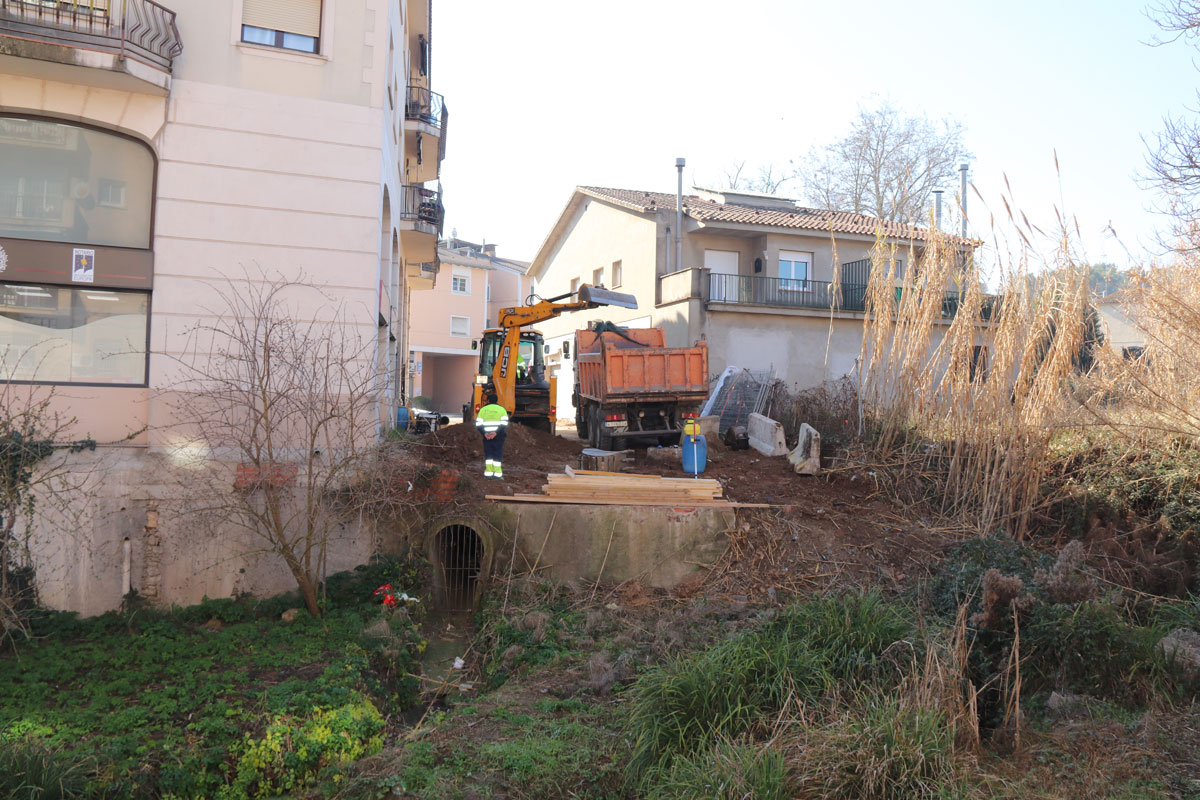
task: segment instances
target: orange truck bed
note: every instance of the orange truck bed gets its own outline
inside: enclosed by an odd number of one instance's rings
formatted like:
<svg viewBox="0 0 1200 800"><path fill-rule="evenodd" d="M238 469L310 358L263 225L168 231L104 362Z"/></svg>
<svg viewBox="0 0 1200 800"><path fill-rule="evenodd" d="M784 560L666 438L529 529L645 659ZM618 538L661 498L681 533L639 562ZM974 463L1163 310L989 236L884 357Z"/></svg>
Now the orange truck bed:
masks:
<svg viewBox="0 0 1200 800"><path fill-rule="evenodd" d="M665 348L663 330L656 328L645 329L624 329L625 336L612 331L577 330L575 338L576 348L575 372L579 397L607 406L634 401L673 400L683 403L700 403L708 396L708 356L706 343L702 342L690 347Z"/></svg>

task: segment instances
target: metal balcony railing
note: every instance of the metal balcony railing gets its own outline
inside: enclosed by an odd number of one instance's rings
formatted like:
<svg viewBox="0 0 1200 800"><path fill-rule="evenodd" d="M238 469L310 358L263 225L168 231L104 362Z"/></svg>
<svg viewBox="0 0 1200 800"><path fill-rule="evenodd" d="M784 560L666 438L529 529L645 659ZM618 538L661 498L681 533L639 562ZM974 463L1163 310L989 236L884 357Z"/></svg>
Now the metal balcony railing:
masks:
<svg viewBox="0 0 1200 800"><path fill-rule="evenodd" d="M803 279L776 278L710 273L708 302L791 308L831 309L864 313L867 285L845 282L839 286L826 282ZM941 302L941 317L952 318L957 315L963 296L957 292L945 292ZM987 294L983 299L980 315L983 320L992 320L998 313L1001 298ZM900 301L903 295L903 287L895 287L895 301Z"/></svg>
<svg viewBox="0 0 1200 800"><path fill-rule="evenodd" d="M400 219L426 223L434 226L441 233L444 217L444 210L440 191L426 188L422 186L405 186L402 190L402 196L403 202L400 213Z"/></svg>
<svg viewBox="0 0 1200 800"><path fill-rule="evenodd" d="M709 302L732 303L790 308L837 309L862 312L866 286L854 284L835 287L832 283L803 279L788 279L709 273Z"/></svg>
<svg viewBox="0 0 1200 800"><path fill-rule="evenodd" d="M153 0L0 0L0 34L57 45L83 48L117 55L120 59L129 58L170 73L173 59L182 52L183 46L175 20L176 14Z"/></svg>
<svg viewBox="0 0 1200 800"><path fill-rule="evenodd" d="M407 89L405 109L405 115L407 119L425 122L434 127L440 128L443 122L444 108L444 100L443 96L424 87L409 85Z"/></svg>

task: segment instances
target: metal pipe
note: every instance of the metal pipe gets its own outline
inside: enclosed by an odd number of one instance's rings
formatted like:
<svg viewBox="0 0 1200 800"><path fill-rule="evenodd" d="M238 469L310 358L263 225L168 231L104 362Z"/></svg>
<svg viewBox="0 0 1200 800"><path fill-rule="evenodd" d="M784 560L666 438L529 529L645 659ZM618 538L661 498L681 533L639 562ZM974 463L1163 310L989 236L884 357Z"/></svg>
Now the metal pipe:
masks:
<svg viewBox="0 0 1200 800"><path fill-rule="evenodd" d="M686 163L684 158L681 157L676 159L676 166L678 175L677 190L677 213L675 237L675 262L674 268L677 272L682 269L682 246L681 242L682 222L682 195L683 169Z"/></svg>
<svg viewBox="0 0 1200 800"><path fill-rule="evenodd" d="M942 219L942 197L944 190L940 189L936 189L932 191L936 198L935 213L935 229L940 231Z"/></svg>
<svg viewBox="0 0 1200 800"><path fill-rule="evenodd" d="M969 168L969 163L964 161L960 163L959 168L961 175L961 197L962 219L962 235L965 239L968 235L967 224L968 226L967 203L967 176Z"/></svg>
<svg viewBox="0 0 1200 800"><path fill-rule="evenodd" d="M131 542L128 536L123 539L123 557L122 580L122 597L128 596L131 591Z"/></svg>

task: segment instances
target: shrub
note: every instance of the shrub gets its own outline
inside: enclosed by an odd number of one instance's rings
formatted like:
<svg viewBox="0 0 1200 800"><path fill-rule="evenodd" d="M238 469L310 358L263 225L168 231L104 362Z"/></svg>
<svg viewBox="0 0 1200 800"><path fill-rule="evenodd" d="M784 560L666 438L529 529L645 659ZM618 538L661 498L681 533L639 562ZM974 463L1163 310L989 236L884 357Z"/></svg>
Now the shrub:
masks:
<svg viewBox="0 0 1200 800"><path fill-rule="evenodd" d="M1005 576L1020 578L1026 587L1032 583L1037 569L1050 570L1054 563L1053 559L1013 540L997 536L990 536L969 540L949 551L930 586L929 600L934 611L943 616L952 618L960 605L971 599L970 611L977 612L982 604L982 580L989 569L995 569Z"/></svg>
<svg viewBox="0 0 1200 800"><path fill-rule="evenodd" d="M295 792L311 785L325 768L344 764L380 752L385 723L378 710L364 697L355 702L333 709L318 710L305 718L279 716L269 725L261 738L245 740L237 760L234 781L220 793L222 800L240 800Z"/></svg>
<svg viewBox="0 0 1200 800"><path fill-rule="evenodd" d="M1141 627L1128 622L1111 602L1099 600L1076 605L1041 605L1034 610L1030 624L1023 631L1023 646L1030 655L1027 663L1031 688L1065 688L1127 705L1144 703L1158 691L1170 692L1174 679L1165 658L1154 648L1162 635L1155 627Z"/></svg>

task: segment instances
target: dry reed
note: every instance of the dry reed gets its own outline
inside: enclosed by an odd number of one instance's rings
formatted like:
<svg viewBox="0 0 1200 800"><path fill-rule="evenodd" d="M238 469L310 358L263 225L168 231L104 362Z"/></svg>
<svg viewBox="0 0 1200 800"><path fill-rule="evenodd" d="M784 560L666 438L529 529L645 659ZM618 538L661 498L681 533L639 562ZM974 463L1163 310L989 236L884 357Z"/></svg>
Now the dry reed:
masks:
<svg viewBox="0 0 1200 800"><path fill-rule="evenodd" d="M907 272L898 273L895 249L880 242L873 253L863 337L861 391L872 458L894 466L897 484L911 478L928 485L943 515L983 531L1006 529L1019 539L1027 534L1032 514L1047 501L1042 495L1051 443L1072 402L1070 384L1086 334L1087 271L1066 258L1033 279L1026 259L1003 272L1000 298L985 297L981 273L971 253L956 238L934 235L923 251L909 252Z"/></svg>

